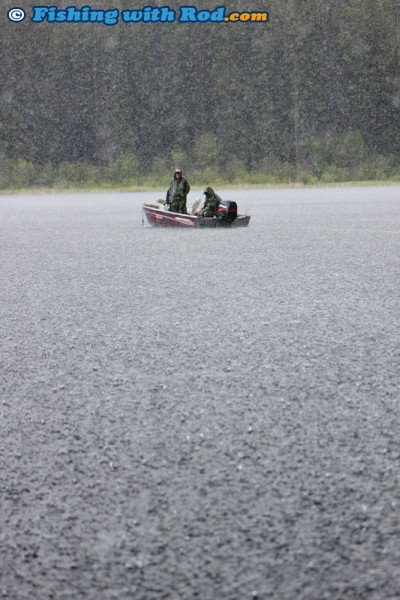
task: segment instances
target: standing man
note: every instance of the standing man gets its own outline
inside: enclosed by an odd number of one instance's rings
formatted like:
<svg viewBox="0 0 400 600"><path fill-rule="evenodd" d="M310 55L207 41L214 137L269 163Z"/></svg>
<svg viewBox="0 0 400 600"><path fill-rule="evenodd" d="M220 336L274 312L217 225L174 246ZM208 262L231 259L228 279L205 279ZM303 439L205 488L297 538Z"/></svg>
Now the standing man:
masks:
<svg viewBox="0 0 400 600"><path fill-rule="evenodd" d="M190 190L190 186L188 182L182 175L181 169L176 169L174 173L174 177L170 185L167 195L168 200L171 204L171 211L180 213L187 214L187 196Z"/></svg>

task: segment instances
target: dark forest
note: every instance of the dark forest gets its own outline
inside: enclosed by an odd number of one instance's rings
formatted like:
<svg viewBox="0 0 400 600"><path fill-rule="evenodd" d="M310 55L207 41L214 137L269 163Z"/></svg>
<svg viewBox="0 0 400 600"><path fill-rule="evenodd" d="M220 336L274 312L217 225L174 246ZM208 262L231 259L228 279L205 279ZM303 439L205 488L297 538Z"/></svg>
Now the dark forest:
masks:
<svg viewBox="0 0 400 600"><path fill-rule="evenodd" d="M2 188L16 186L103 180L116 184L164 181L175 166L209 179L218 178L228 182L300 181L306 182L399 178L400 132L400 3L396 0L272 0L266 3L255 0L251 4L240 1L228 8L242 10L269 10L269 23L254 22L210 24L154 23L82 24L32 23L29 18L18 24L2 19L0 78L0 179ZM217 4L199 1L201 8L214 8ZM116 5L98 2L96 7L105 9ZM133 7L133 3L122 0L119 8ZM177 9L180 5L174 1L169 5Z"/></svg>

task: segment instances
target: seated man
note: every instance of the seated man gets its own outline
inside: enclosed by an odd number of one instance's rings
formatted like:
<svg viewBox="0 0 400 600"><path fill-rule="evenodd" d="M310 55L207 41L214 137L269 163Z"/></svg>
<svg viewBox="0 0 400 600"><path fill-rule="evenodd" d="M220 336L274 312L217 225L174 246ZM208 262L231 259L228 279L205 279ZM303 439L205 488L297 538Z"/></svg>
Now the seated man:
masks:
<svg viewBox="0 0 400 600"><path fill-rule="evenodd" d="M213 217L217 215L219 205L222 200L214 191L211 187L206 187L204 193L206 197L205 201L204 206L199 212L200 215L204 217Z"/></svg>

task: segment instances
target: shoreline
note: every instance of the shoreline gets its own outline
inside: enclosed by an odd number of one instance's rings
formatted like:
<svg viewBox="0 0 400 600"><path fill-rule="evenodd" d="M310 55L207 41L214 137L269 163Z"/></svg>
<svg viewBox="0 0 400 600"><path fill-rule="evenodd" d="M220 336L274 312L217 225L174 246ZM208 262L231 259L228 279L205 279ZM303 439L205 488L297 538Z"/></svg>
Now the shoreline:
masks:
<svg viewBox="0 0 400 600"><path fill-rule="evenodd" d="M79 186L57 187L32 187L0 190L0 196L15 195L28 195L74 193L125 193L156 192L162 190L162 185L153 186L147 185L139 186L136 185L132 186ZM222 183L213 185L216 187L231 190L243 189L247 190L266 189L270 190L275 189L338 188L349 187L372 187L393 186L400 185L400 180L366 180L364 181L326 182L319 182L315 184L304 184L300 182L288 183L276 183L254 184L249 183L237 184Z"/></svg>

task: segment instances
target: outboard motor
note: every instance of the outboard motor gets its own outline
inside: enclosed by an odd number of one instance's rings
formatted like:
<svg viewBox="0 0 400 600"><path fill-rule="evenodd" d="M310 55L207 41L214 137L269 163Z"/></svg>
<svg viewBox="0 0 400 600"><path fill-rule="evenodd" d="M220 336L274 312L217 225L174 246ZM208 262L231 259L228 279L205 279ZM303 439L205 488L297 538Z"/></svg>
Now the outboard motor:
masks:
<svg viewBox="0 0 400 600"><path fill-rule="evenodd" d="M232 223L237 217L237 206L236 202L227 200L222 200L219 205L218 210L218 218L220 222L227 223Z"/></svg>

